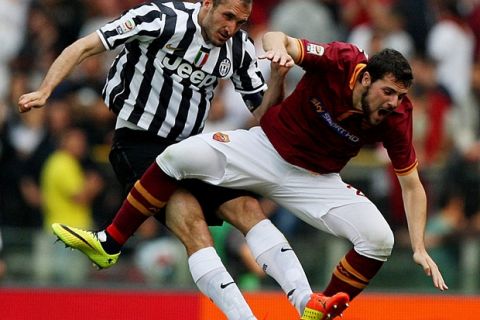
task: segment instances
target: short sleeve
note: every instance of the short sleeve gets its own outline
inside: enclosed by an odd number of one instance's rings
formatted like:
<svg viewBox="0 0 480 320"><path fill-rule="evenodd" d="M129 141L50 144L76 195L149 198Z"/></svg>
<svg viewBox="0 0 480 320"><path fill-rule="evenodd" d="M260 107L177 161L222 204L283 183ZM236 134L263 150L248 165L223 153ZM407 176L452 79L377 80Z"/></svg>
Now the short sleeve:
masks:
<svg viewBox="0 0 480 320"><path fill-rule="evenodd" d="M166 21L168 15L163 12L154 4L144 4L124 12L121 16L98 29L97 33L100 37L106 49L111 50L121 45L134 40L135 39L139 41L151 41L156 38L158 38L165 29Z"/></svg>

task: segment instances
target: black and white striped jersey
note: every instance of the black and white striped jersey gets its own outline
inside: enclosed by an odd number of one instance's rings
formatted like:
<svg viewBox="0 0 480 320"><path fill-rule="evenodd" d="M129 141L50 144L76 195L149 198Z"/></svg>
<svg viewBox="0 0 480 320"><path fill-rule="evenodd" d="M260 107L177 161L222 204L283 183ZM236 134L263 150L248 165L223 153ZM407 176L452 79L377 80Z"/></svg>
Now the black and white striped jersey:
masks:
<svg viewBox="0 0 480 320"><path fill-rule="evenodd" d="M167 139L178 141L203 131L214 90L220 78L231 78L235 88L248 103L248 97L256 96L267 88L262 75L258 68L254 45L245 32L241 30L222 47L217 47L204 40L198 20L201 3L153 1L127 11L123 15L100 28L97 32L108 51L123 45L123 49L116 58L110 70L102 95L107 105L119 118Z"/></svg>

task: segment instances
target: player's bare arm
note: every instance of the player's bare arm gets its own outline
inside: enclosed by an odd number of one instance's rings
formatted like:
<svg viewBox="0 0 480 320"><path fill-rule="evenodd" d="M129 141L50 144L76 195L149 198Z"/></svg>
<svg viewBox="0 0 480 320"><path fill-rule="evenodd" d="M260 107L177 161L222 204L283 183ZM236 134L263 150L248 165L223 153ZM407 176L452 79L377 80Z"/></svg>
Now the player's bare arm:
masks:
<svg viewBox="0 0 480 320"><path fill-rule="evenodd" d="M33 108L38 108L43 107L54 89L71 73L73 69L85 59L91 56L102 52L106 50L98 35L94 32L78 40L63 50L50 67L45 77L38 90L22 95L19 99L18 104L18 108L21 113L30 111Z"/></svg>
<svg viewBox="0 0 480 320"><path fill-rule="evenodd" d="M426 251L424 239L425 230L427 215L427 203L425 191L419 178L417 170L414 170L408 174L398 177L400 182L410 237L414 261L422 267L427 275L432 277L433 285L442 291L448 288L437 265Z"/></svg>
<svg viewBox="0 0 480 320"><path fill-rule="evenodd" d="M298 39L290 37L285 34L281 32L267 32L263 37L262 42L265 53L258 58L264 59L268 59L282 66L291 67L296 63L298 63L301 56L301 49L300 44Z"/></svg>
<svg viewBox="0 0 480 320"><path fill-rule="evenodd" d="M291 67L282 66L278 63L272 62L271 65L271 69L270 78L268 82L268 88L263 97L262 102L258 108L253 112L253 114L257 120L260 120L261 118L270 107L279 103L284 99L285 95L285 78L287 74Z"/></svg>
<svg viewBox="0 0 480 320"><path fill-rule="evenodd" d="M269 89L266 91L261 104L253 113L255 117L259 120L270 107L281 102L285 95L285 78L290 68L295 65L295 57L300 56L300 49L298 40L290 37L281 32L267 32L262 39L265 54L257 56L260 59L267 59L271 61L271 72L268 87Z"/></svg>

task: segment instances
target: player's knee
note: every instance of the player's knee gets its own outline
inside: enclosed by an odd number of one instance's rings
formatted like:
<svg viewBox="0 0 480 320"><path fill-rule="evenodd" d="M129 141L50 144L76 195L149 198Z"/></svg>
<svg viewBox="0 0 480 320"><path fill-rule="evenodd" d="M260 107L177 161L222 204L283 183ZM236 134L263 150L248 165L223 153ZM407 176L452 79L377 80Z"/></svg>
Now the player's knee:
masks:
<svg viewBox="0 0 480 320"><path fill-rule="evenodd" d="M260 205L256 199L248 196L244 196L229 201L225 203L220 206L219 211L220 216L234 226L244 234L245 234L255 225L266 217Z"/></svg>
<svg viewBox="0 0 480 320"><path fill-rule="evenodd" d="M389 228L384 228L381 230L376 230L375 232L371 232L365 239L355 246L356 251L368 257L375 259L384 261L388 259L391 254L393 248L394 242L394 236L392 230Z"/></svg>

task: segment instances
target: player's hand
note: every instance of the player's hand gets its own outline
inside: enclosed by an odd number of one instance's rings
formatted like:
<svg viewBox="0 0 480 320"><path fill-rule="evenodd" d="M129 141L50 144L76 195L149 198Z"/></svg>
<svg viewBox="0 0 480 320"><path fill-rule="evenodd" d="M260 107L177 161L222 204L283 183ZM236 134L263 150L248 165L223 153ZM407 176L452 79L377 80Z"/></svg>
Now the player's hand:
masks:
<svg viewBox="0 0 480 320"><path fill-rule="evenodd" d="M435 287L442 291L447 290L448 288L438 267L436 264L426 251L419 251L414 253L413 258L415 262L421 266L424 270L427 276L431 276L433 283Z"/></svg>
<svg viewBox="0 0 480 320"><path fill-rule="evenodd" d="M281 67L282 66L290 68L293 67L295 63L294 62L293 58L288 54L286 50L269 50L263 54L258 56L259 59L267 59L274 63L278 63Z"/></svg>
<svg viewBox="0 0 480 320"><path fill-rule="evenodd" d="M24 113L29 111L33 108L39 108L43 107L46 103L48 96L48 95L40 91L33 91L35 92L28 93L21 96L20 97L18 101L18 109L20 113Z"/></svg>
<svg viewBox="0 0 480 320"><path fill-rule="evenodd" d="M287 74L291 68L291 66L289 66L281 65L280 63L272 62L271 63L271 72L270 76L271 78L275 78L275 77L282 81L284 80Z"/></svg>

